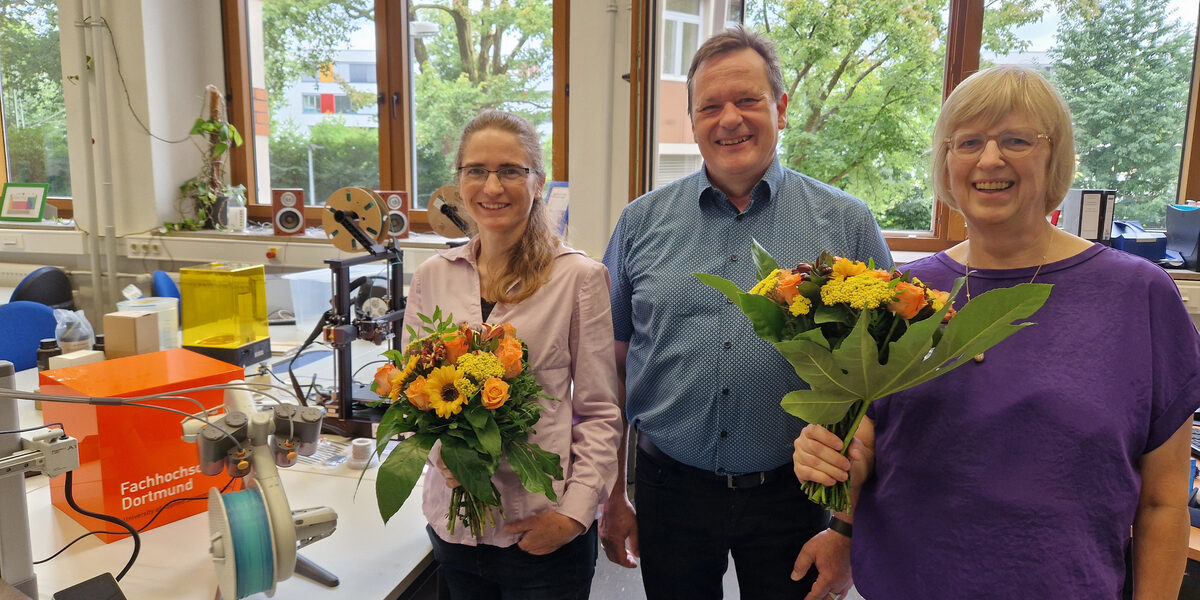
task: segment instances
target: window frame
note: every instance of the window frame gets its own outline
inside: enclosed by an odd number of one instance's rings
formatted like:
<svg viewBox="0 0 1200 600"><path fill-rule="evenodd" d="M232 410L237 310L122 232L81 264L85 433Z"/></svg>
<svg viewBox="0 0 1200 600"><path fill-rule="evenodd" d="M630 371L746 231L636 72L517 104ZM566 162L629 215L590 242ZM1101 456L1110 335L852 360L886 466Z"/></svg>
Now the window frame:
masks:
<svg viewBox="0 0 1200 600"><path fill-rule="evenodd" d="M379 156L381 189L408 190L411 199L413 193L411 169L413 162L412 131L412 88L408 24L409 0L375 0L377 86L379 103ZM225 47L229 116L230 121L239 131L252 132L251 89L249 73L249 49L245 0L221 0ZM567 86L569 79L569 1L559 0L553 3L552 42L554 67L551 117L553 125L552 144L553 181L567 181L568 107ZM248 216L256 221L269 221L273 218L269 198L256 198L253 143L248 142L231 150L230 164L233 183L246 185ZM410 226L413 231L426 232L431 230L426 210L410 208ZM305 222L309 226L320 226L323 205L304 207ZM399 31L402 35L387 35Z"/></svg>
<svg viewBox="0 0 1200 600"><path fill-rule="evenodd" d="M690 24L696 27L698 40L704 29L704 1L699 1L698 6L700 12L696 14L687 13L669 10L664 7L663 14L663 36L664 46L666 42L666 35L665 31L669 23L675 24L676 28L675 49L676 55L680 60L678 65L671 65L672 68L678 66L678 71L667 73L665 68L663 75L671 80L685 80L690 62L690 56L685 62L681 59L686 50L684 46L684 27Z"/></svg>
<svg viewBox="0 0 1200 600"><path fill-rule="evenodd" d="M629 202L648 191L653 175L649 170L654 109L654 56L652 51L656 34L650 20L636 15L656 15L658 0L632 0L634 18L632 23L630 147ZM943 100L966 77L979 69L985 0L949 0L949 10L943 91ZM925 232L883 231L890 249L897 251L937 252L966 239L966 225L961 214L939 201L935 201L931 231ZM1178 204L1188 197L1200 201L1200 144L1196 143L1196 122L1200 115L1197 84L1200 79L1200 56L1194 64L1181 165ZM1200 26L1195 44L1200 48Z"/></svg>

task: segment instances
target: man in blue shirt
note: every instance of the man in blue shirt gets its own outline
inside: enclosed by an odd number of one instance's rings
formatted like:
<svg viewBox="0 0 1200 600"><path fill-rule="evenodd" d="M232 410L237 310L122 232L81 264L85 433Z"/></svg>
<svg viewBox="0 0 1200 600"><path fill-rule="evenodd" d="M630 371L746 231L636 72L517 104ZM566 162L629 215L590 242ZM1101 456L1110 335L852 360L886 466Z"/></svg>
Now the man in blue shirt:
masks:
<svg viewBox="0 0 1200 600"><path fill-rule="evenodd" d="M756 281L750 247L756 239L783 265L811 262L824 250L891 269L890 253L867 206L848 194L780 165L776 155L778 133L786 124L787 100L775 51L767 39L738 28L711 37L696 51L688 77L689 114L704 163L702 170L640 197L624 209L603 258L612 276L611 293L618 372L625 386L624 409L628 422L639 432L636 471L636 516L622 485L616 486L602 513L601 536L609 560L632 568L638 556L648 598L720 598L728 554L733 553L742 598L801 598L810 591L816 570L800 583L789 579L802 545L826 526L827 514L806 498L792 472L792 444L805 423L783 412L779 402L784 394L805 385L771 345L757 337L743 314L720 293L701 284L693 273L713 273L749 289Z"/></svg>

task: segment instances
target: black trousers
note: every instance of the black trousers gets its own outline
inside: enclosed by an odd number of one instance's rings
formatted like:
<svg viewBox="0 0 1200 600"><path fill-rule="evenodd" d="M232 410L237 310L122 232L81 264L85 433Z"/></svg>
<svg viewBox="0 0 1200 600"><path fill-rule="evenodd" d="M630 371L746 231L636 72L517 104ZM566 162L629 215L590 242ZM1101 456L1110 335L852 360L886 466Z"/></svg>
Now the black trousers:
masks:
<svg viewBox="0 0 1200 600"><path fill-rule="evenodd" d="M470 546L445 542L428 526L426 528L432 543L435 560L439 563L439 576L446 587L452 600L586 600L589 596L597 555L597 528L594 522L589 529L550 554L537 556L525 552L516 545L502 548L488 545Z"/></svg>
<svg viewBox="0 0 1200 600"><path fill-rule="evenodd" d="M816 576L814 568L800 583L789 579L795 560L804 542L826 527L827 513L807 499L794 475L746 489L729 489L721 479L697 474L689 468L667 464L638 449L635 496L643 581L648 600L682 599L702 600L723 598L722 579L730 553L733 557L741 596L745 600L785 598L798 600L808 593Z"/></svg>

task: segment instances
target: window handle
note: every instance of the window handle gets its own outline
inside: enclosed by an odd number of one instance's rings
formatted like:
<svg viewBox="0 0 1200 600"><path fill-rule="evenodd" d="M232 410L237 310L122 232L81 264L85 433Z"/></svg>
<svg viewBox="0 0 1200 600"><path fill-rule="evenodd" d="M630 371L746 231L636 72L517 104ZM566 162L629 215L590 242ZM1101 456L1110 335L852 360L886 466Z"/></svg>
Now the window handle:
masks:
<svg viewBox="0 0 1200 600"><path fill-rule="evenodd" d="M401 94L398 92L392 92L392 118L397 120L398 116L398 106L401 100Z"/></svg>

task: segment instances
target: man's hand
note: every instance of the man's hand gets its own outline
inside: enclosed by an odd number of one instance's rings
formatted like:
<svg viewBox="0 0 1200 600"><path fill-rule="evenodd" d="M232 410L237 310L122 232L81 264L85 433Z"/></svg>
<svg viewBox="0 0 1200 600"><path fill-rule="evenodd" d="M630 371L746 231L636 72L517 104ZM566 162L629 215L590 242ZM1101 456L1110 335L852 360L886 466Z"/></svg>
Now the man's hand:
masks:
<svg viewBox="0 0 1200 600"><path fill-rule="evenodd" d="M553 511L547 511L521 520L505 524L504 531L510 534L524 534L517 545L527 553L535 555L544 555L553 552L585 531L585 527L580 523L569 517Z"/></svg>
<svg viewBox="0 0 1200 600"><path fill-rule="evenodd" d="M604 505L599 520L599 531L601 543L606 555L611 562L627 568L635 568L640 555L636 519L633 507L625 497L609 499Z"/></svg>
<svg viewBox="0 0 1200 600"><path fill-rule="evenodd" d="M850 538L827 529L812 537L802 548L795 562L791 578L797 581L803 578L811 567L815 566L818 571L818 576L805 600L824 600L829 593L843 595L849 590L852 584L850 561Z"/></svg>

